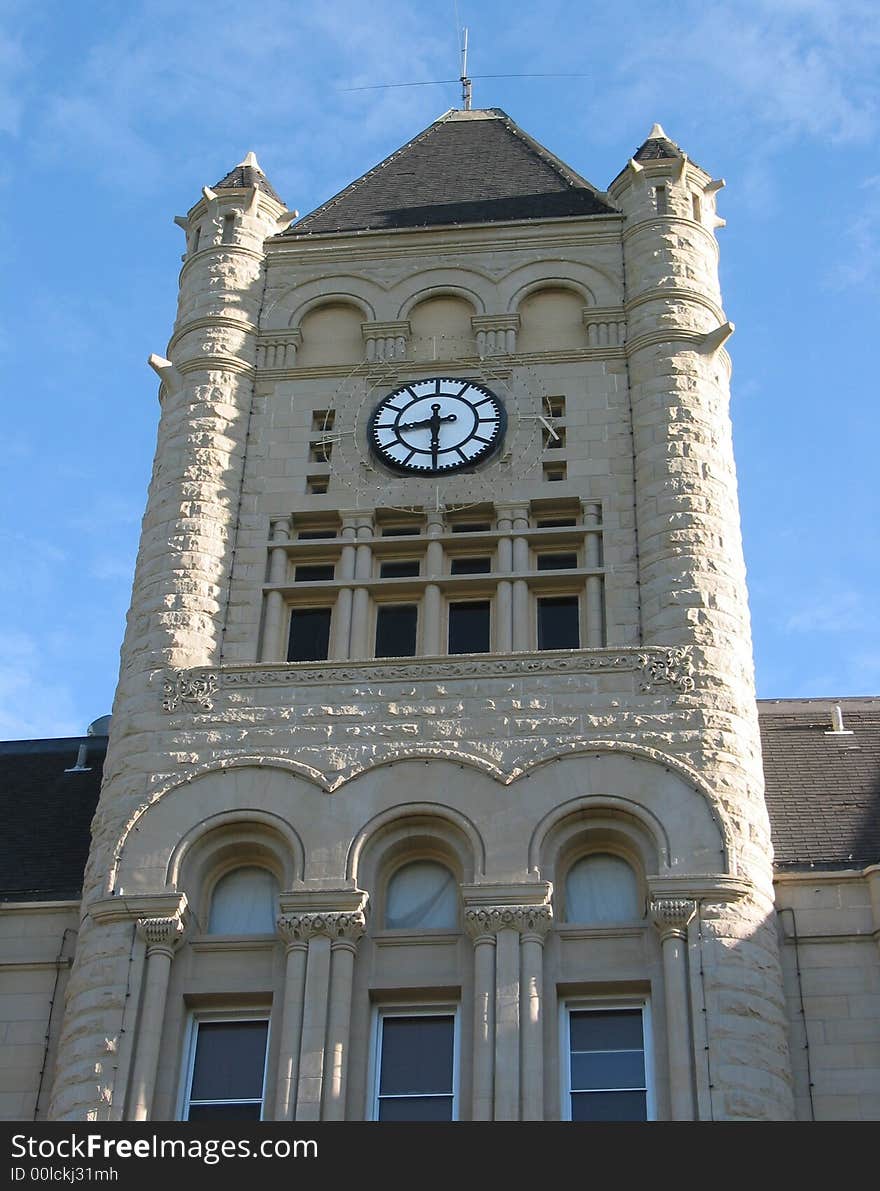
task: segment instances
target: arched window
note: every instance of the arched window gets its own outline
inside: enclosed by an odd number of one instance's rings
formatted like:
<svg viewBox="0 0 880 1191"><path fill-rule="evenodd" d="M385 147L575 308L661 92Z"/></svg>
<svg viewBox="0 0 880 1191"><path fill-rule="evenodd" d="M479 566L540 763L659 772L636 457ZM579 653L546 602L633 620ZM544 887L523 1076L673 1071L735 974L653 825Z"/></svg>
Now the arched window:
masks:
<svg viewBox="0 0 880 1191"><path fill-rule="evenodd" d="M278 888L276 878L265 869L251 866L238 868L228 873L219 880L212 895L208 929L208 934L239 935L265 934L274 933L277 909Z"/></svg>
<svg viewBox="0 0 880 1191"><path fill-rule="evenodd" d="M423 860L406 864L394 873L388 884L385 909L385 928L392 929L446 928L455 929L458 925L458 903L456 882L450 870L436 861Z"/></svg>
<svg viewBox="0 0 880 1191"><path fill-rule="evenodd" d="M568 872L565 884L565 918L571 923L604 925L638 921L642 916L637 878L631 866L624 859L609 853L594 853L576 862Z"/></svg>

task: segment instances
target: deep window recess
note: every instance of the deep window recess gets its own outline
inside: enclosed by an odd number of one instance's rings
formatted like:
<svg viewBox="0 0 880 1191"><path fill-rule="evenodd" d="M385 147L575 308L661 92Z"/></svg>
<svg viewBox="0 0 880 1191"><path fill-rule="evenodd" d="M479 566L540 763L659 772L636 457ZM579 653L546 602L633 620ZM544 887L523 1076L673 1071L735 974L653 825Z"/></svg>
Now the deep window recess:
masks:
<svg viewBox="0 0 880 1191"><path fill-rule="evenodd" d="M488 652L490 647L490 601L470 601L451 603L449 609L448 653L453 654Z"/></svg>
<svg viewBox="0 0 880 1191"><path fill-rule="evenodd" d="M667 199L667 192L665 186L657 186L655 189L656 210L658 215L666 215L668 210Z"/></svg>
<svg viewBox="0 0 880 1191"><path fill-rule="evenodd" d="M403 560L399 561L394 561L384 562L380 564L380 578L401 578L418 576L420 572L420 564L418 560Z"/></svg>
<svg viewBox="0 0 880 1191"><path fill-rule="evenodd" d="M438 862L423 860L405 864L392 875L387 887L385 910L385 929L402 929L415 930L425 928L456 929L458 925L458 886L450 870Z"/></svg>
<svg viewBox="0 0 880 1191"><path fill-rule="evenodd" d="M378 1020L376 1091L372 1116L379 1121L450 1121L456 1119L455 1074L455 1014L391 1014L385 1011Z"/></svg>
<svg viewBox="0 0 880 1191"><path fill-rule="evenodd" d="M294 608L291 613L287 660L291 662L302 661L325 660L328 656L330 632L331 608Z"/></svg>
<svg viewBox="0 0 880 1191"><path fill-rule="evenodd" d="M322 529L302 530L298 531L297 536L298 540L307 540L330 539L336 538L337 534L335 529L327 528L329 529Z"/></svg>
<svg viewBox="0 0 880 1191"><path fill-rule="evenodd" d="M575 649L580 647L579 617L579 603L577 595L560 597L539 598L537 602L537 644L539 650L564 649Z"/></svg>
<svg viewBox="0 0 880 1191"><path fill-rule="evenodd" d="M538 571L545 570L570 569L577 568L578 563L577 553L542 553L537 556L537 567Z"/></svg>
<svg viewBox="0 0 880 1191"><path fill-rule="evenodd" d="M648 1090L646 1070L643 1013L641 1008L617 1009L570 1009L568 1013L568 1107L572 1121L644 1121L648 1119Z"/></svg>
<svg viewBox="0 0 880 1191"><path fill-rule="evenodd" d="M416 650L418 608L414 605L385 604L378 607L377 611L375 656L380 657L392 657L415 656Z"/></svg>
<svg viewBox="0 0 880 1191"><path fill-rule="evenodd" d="M464 558L453 558L451 561L451 574L454 575L485 573L489 572L491 568L491 563L489 557L468 557Z"/></svg>
<svg viewBox="0 0 880 1191"><path fill-rule="evenodd" d="M335 573L335 568L333 564L316 564L314 565L298 565L295 569L295 582L310 582L333 581Z"/></svg>
<svg viewBox="0 0 880 1191"><path fill-rule="evenodd" d="M492 529L490 522L459 522L451 524L450 528L453 533L468 532L488 532Z"/></svg>
<svg viewBox="0 0 880 1191"><path fill-rule="evenodd" d="M420 527L417 523L412 525L392 526L386 526L382 528L381 535L385 537L416 535L420 533Z"/></svg>
<svg viewBox="0 0 880 1191"><path fill-rule="evenodd" d="M324 476L309 476L306 480L306 491L310 494L327 494L329 483L328 477Z"/></svg>
<svg viewBox="0 0 880 1191"><path fill-rule="evenodd" d="M572 517L566 518L542 518L537 520L536 525L540 528L553 528L572 527L578 524L576 518Z"/></svg>
<svg viewBox="0 0 880 1191"><path fill-rule="evenodd" d="M561 463L544 463L542 469L544 482L557 482L564 481L567 476L567 468L565 462Z"/></svg>
<svg viewBox="0 0 880 1191"><path fill-rule="evenodd" d="M183 1114L183 1119L191 1121L249 1121L261 1119L264 1089L268 1019L198 1020L194 1022Z"/></svg>

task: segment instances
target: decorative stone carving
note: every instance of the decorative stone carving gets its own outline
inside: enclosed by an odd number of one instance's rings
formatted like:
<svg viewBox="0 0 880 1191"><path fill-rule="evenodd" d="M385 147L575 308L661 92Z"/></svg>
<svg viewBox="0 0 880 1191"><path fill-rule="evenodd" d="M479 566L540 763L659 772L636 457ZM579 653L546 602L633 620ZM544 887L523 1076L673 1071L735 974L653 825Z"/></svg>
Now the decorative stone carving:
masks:
<svg viewBox="0 0 880 1191"><path fill-rule="evenodd" d="M696 911L696 902L683 898L653 898L650 904L650 912L655 925L660 935L661 941L669 937L675 937L686 938L687 926Z"/></svg>
<svg viewBox="0 0 880 1191"><path fill-rule="evenodd" d="M552 907L548 904L541 905L506 905L477 907L466 909L464 917L465 929L473 939L505 929L512 929L521 934L544 936L552 925Z"/></svg>
<svg viewBox="0 0 880 1191"><path fill-rule="evenodd" d="M163 684L163 710L168 713L174 712L181 703L189 703L197 705L201 710L210 711L214 708L213 695L218 691L218 675L213 672L190 671L178 670L165 678Z"/></svg>
<svg viewBox="0 0 880 1191"><path fill-rule="evenodd" d="M363 911L334 911L281 915L277 921L278 931L284 941L289 945L296 942L306 942L315 936L325 936L334 941L341 940L357 944L366 929L366 923Z"/></svg>
<svg viewBox="0 0 880 1191"><path fill-rule="evenodd" d="M643 674L640 688L644 693L656 686L669 685L682 694L692 691L695 686L690 646L662 650L659 654L641 653L638 662Z"/></svg>
<svg viewBox="0 0 880 1191"><path fill-rule="evenodd" d="M146 943L148 950L156 948L166 949L172 952L182 941L186 930L180 916L142 918L138 919L136 926L138 936Z"/></svg>

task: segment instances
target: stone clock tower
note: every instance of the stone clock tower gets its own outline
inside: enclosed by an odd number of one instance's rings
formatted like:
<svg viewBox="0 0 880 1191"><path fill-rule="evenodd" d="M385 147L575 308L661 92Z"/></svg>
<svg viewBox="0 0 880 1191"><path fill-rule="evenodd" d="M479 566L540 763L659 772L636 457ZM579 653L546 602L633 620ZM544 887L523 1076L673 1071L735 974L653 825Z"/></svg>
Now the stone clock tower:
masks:
<svg viewBox="0 0 880 1191"><path fill-rule="evenodd" d="M452 111L313 213L297 222L250 155L177 220L187 237L177 321L166 355L150 359L161 378L158 440L84 895L80 940L68 994L50 1116L94 1120L564 1120L788 1118L792 1107L728 400L727 323L717 283L716 196L720 187L657 127L605 193L597 190L497 110Z"/></svg>

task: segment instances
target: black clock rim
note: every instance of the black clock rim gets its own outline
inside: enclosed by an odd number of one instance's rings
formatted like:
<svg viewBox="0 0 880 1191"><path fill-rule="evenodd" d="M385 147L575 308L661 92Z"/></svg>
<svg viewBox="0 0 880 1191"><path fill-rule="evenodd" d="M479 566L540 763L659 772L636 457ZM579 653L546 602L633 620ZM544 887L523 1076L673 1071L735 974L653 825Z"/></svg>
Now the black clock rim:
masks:
<svg viewBox="0 0 880 1191"><path fill-rule="evenodd" d="M503 402L496 393L481 382L465 377L427 376L403 383L383 396L377 403L369 419L367 434L370 452L383 467L393 474L414 477L435 477L465 473L469 470L475 470L492 458L501 447L507 428L507 412ZM376 420L380 407L393 396L410 388L414 385L438 381L458 385L465 385L484 393L494 401L499 412L498 429L494 440L483 453L473 460L442 468L420 467L416 468L395 463L381 454L375 442L374 433Z"/></svg>

